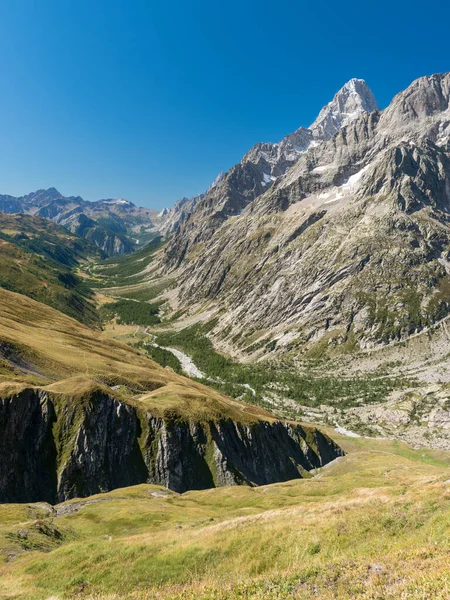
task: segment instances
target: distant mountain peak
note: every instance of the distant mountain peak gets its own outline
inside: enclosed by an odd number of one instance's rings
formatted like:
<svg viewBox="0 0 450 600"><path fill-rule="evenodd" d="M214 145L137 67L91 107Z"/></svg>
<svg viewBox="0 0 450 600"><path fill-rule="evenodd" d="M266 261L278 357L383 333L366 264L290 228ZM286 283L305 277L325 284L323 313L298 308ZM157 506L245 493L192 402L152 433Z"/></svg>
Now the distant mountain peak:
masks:
<svg viewBox="0 0 450 600"><path fill-rule="evenodd" d="M62 198L64 197L55 187L51 187L47 189L43 188L39 189L34 192L30 192L26 197L31 197L35 196L38 197L45 196L51 199L58 197L58 198Z"/></svg>
<svg viewBox="0 0 450 600"><path fill-rule="evenodd" d="M312 124L309 129L313 132L314 137L318 137L326 140L334 136L338 130L347 125L365 113L369 113L379 109L378 103L364 79L352 78L336 93L331 102L322 108L317 118Z"/></svg>

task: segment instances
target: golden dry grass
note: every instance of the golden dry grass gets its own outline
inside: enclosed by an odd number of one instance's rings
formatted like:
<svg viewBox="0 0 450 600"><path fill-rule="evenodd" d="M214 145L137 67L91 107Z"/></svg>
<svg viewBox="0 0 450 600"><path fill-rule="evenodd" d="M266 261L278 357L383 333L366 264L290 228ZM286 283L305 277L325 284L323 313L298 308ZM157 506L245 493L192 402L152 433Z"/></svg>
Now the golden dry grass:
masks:
<svg viewBox="0 0 450 600"><path fill-rule="evenodd" d="M14 389L14 385L29 385L33 383L42 387L50 386L50 391L62 393L68 396L80 395L80 390L87 391L94 386L105 386L111 394L111 386L121 386L115 394L128 402L140 402L157 414L163 415L166 410L172 411L176 405L180 416L192 417L192 408L196 418L215 418L219 416L247 422L260 418L269 419L274 418L262 409L239 403L209 388L161 367L153 361L126 345L107 338L100 332L89 328L53 309L19 294L13 293L0 288L0 341L13 352L6 356L9 367L0 372L3 393Z"/></svg>
<svg viewBox="0 0 450 600"><path fill-rule="evenodd" d="M16 548L17 557L0 565L0 597L21 600L89 598L93 600L134 600L175 598L184 600L318 598L323 599L445 598L448 591L450 558L450 506L449 455L442 452L439 459L431 452L416 451L394 442L360 441L357 447L350 441L349 454L323 469L312 479L294 481L257 488L233 487L176 494L155 486L141 485L96 496L80 507L76 499L65 504L75 505L78 511L53 518L52 523L64 538L47 551ZM0 507L0 541L17 528L31 529L34 520L28 521L22 507Z"/></svg>

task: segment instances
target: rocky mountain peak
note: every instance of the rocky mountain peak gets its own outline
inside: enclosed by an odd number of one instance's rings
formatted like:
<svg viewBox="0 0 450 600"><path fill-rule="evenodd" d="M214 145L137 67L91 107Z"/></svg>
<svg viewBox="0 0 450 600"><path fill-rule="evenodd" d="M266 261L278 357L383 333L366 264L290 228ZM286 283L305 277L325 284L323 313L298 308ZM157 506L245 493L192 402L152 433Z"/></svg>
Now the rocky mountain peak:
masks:
<svg viewBox="0 0 450 600"><path fill-rule="evenodd" d="M221 171L217 176L209 187L206 193L208 193L219 185L220 182L222 181L226 174L224 171Z"/></svg>
<svg viewBox="0 0 450 600"><path fill-rule="evenodd" d="M383 111L381 123L383 127L389 131L405 124L411 124L424 119L435 116L441 118L450 108L450 73L445 73L422 77L413 81L409 87L395 96L389 107ZM449 122L449 116L447 113L445 121Z"/></svg>
<svg viewBox="0 0 450 600"><path fill-rule="evenodd" d="M378 105L371 91L364 80L353 78L337 92L332 101L323 108L310 128L301 127L277 143L259 143L252 147L242 159L225 174L221 173L205 193L190 199L183 199L175 204L165 217L161 229L163 235L178 231L188 220L188 216L193 213L202 214L201 223L208 222L207 230L202 232L203 236L210 237L213 229L229 217L237 215L258 196L264 193L291 168L308 149L315 148L330 139L343 127L356 120L362 115L378 110ZM175 240L174 245L178 243L185 245L189 235L184 229L179 239ZM188 223L187 227L195 228L195 224ZM212 216L212 219L205 219L206 215ZM172 257L177 251L169 253Z"/></svg>
<svg viewBox="0 0 450 600"><path fill-rule="evenodd" d="M341 128L347 125L365 113L369 113L379 109L376 99L365 81L366 80L353 78L346 83L335 95L330 103L323 107L317 118L310 127L315 138L325 139L329 139L335 135Z"/></svg>
<svg viewBox="0 0 450 600"><path fill-rule="evenodd" d="M36 193L47 193L48 195L61 196L61 194L55 187L51 187L47 189L42 189L37 191Z"/></svg>
<svg viewBox="0 0 450 600"><path fill-rule="evenodd" d="M40 189L34 192L32 192L24 196L24 199L28 200L45 201L49 201L63 198L62 194L54 187L51 187L47 189Z"/></svg>

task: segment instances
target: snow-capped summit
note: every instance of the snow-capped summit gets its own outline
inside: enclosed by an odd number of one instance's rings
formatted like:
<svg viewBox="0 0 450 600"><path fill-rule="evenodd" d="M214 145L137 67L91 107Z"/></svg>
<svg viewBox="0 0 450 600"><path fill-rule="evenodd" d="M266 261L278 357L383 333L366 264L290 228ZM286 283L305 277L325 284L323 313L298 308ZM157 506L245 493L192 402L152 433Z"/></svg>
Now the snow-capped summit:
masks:
<svg viewBox="0 0 450 600"><path fill-rule="evenodd" d="M100 204L109 205L113 205L125 207L125 206L129 207L134 206L133 203L127 200L122 198L117 198L119 199L107 199L99 201Z"/></svg>
<svg viewBox="0 0 450 600"><path fill-rule="evenodd" d="M376 99L364 79L353 78L344 85L335 95L332 101L322 108L317 118L308 129L312 130L314 138L329 139L335 135L339 129L347 125L365 113L369 113L379 109Z"/></svg>

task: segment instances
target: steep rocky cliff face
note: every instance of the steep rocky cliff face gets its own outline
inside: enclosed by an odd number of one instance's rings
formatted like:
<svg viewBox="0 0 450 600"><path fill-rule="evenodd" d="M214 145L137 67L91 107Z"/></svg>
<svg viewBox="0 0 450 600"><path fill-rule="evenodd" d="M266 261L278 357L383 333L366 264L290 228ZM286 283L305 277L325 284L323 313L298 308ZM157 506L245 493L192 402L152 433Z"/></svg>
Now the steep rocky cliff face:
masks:
<svg viewBox="0 0 450 600"><path fill-rule="evenodd" d="M258 485L298 478L306 471L325 464L344 453L335 443L317 429L292 423L257 419L241 423L226 419L198 421L183 418L174 411L164 416L155 416L141 405L131 406L99 391L80 398L68 397L35 388L24 388L5 395L0 400L0 502L22 502L45 501L54 503L75 497L82 497L116 488L147 482L163 485L178 492L189 490L239 484Z"/></svg>
<svg viewBox="0 0 450 600"><path fill-rule="evenodd" d="M163 210L160 214L160 218L159 231L163 236L167 236L176 231L182 226L189 216L195 209L198 203L214 190L220 183L226 174L221 171L206 192L190 198L185 197L176 202L172 208Z"/></svg>
<svg viewBox="0 0 450 600"><path fill-rule="evenodd" d="M397 96L384 111L367 114L362 103L359 116L348 122L339 101L319 118L323 128L332 135L333 125L343 125L334 135L301 153L294 165L265 192L257 197L235 218L228 218L217 227L196 210L187 222L191 228L186 241L180 232L169 249L166 266L177 257L181 284L178 290L177 306L186 307L213 300L222 317L211 334L217 345L254 354L295 349L303 350L319 345L324 349L341 345L350 350L402 339L435 323L449 313L450 307L450 108L450 73L421 78ZM215 235L202 236L212 228ZM368 99L364 106L373 106L372 100Z"/></svg>
<svg viewBox="0 0 450 600"><path fill-rule="evenodd" d="M184 199L175 205L168 214L162 228L163 233L177 232L168 250L167 259L171 265L179 265L194 245L200 242L207 241L213 234L228 218L238 215L256 198L263 194L296 163L300 156L310 148L316 147L333 136L339 129L352 122L363 114L374 111L378 108L376 100L364 80L352 79L339 90L331 102L322 109L318 117L309 128L302 127L284 138L278 143L257 143L228 173L221 173L205 194L188 201Z"/></svg>

